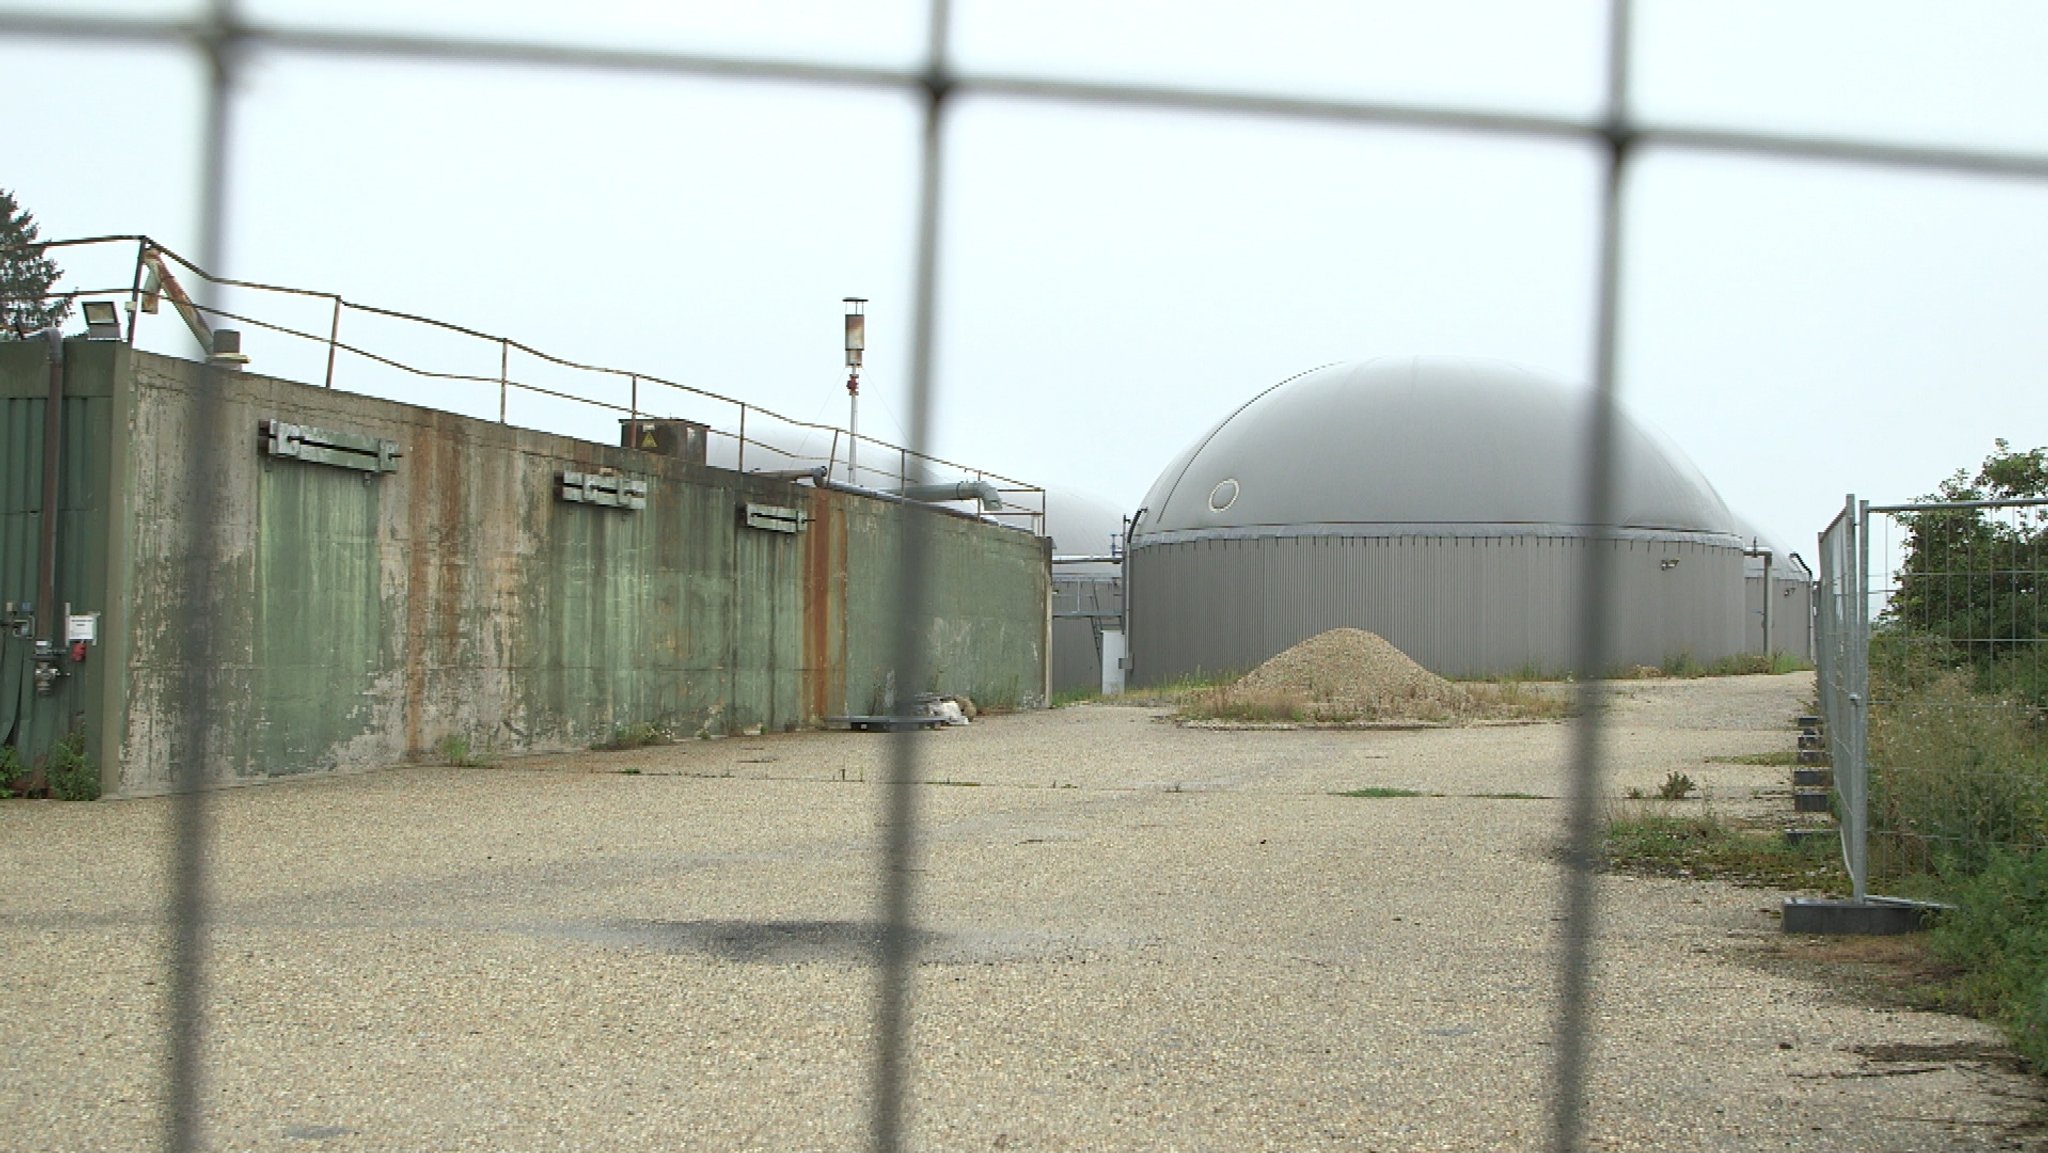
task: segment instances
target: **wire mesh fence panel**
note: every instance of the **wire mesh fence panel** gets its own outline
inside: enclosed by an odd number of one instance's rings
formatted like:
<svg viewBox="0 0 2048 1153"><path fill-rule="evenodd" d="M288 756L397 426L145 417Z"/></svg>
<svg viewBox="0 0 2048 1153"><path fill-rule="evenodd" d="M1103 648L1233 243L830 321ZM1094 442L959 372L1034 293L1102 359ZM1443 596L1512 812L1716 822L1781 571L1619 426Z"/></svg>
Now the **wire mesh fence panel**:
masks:
<svg viewBox="0 0 2048 1153"><path fill-rule="evenodd" d="M1865 603L1860 540L1861 519L1857 502L1852 495L1844 511L1821 533L1816 611L1816 688L1838 800L1836 812L1841 822L1844 861L1859 901L1867 894L1866 834L1865 825L1867 779L1861 735L1867 697L1863 666L1867 637L1862 611Z"/></svg>
<svg viewBox="0 0 2048 1153"><path fill-rule="evenodd" d="M1996 853L2032 852L2048 844L2048 712L2048 614L2043 611L2044 549L2048 549L2048 517L2037 499L1871 507L1865 544L1870 564L1868 658L1869 872L1872 884L1906 888L1940 873L1974 874Z"/></svg>

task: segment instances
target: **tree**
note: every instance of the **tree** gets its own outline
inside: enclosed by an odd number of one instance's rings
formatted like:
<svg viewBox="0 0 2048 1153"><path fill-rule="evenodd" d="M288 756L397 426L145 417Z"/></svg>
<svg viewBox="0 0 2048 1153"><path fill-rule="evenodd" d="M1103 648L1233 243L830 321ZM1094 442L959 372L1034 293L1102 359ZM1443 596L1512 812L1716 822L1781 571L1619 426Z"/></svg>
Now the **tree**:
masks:
<svg viewBox="0 0 2048 1153"><path fill-rule="evenodd" d="M1897 586L1885 614L1888 625L1948 643L1950 652L1987 672L2004 657L2025 649L2031 652L2048 633L2048 621L2041 602L2048 551L2048 520L2041 507L2022 507L1990 513L1980 508L1930 509L1900 515L1907 528L1906 553ZM1922 502L1969 502L2048 497L2048 448L2015 451L2002 438L1974 475L1959 469Z"/></svg>
<svg viewBox="0 0 2048 1153"><path fill-rule="evenodd" d="M40 330L61 324L72 308L70 299L50 297L51 287L62 275L61 269L45 255L34 217L22 208L8 190L0 188L0 336L23 337Z"/></svg>

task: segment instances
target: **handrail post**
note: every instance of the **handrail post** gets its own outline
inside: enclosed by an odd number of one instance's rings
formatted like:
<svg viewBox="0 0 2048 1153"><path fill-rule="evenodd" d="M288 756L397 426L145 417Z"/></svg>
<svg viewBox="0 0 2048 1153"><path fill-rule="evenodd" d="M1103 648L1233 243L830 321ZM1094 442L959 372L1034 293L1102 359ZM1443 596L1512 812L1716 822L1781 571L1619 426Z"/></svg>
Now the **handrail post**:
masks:
<svg viewBox="0 0 2048 1153"><path fill-rule="evenodd" d="M144 272L144 256L147 241L139 239L136 254L131 284L130 296L127 310L128 326L126 342L132 347L135 341L139 322L139 311L140 289Z"/></svg>
<svg viewBox="0 0 2048 1153"><path fill-rule="evenodd" d="M342 305L342 299L338 294L332 297L333 307L327 353L325 387L332 390L338 336L338 331Z"/></svg>
<svg viewBox="0 0 2048 1153"><path fill-rule="evenodd" d="M637 374L630 374L629 421L637 425L638 419L638 388L639 378Z"/></svg>
<svg viewBox="0 0 2048 1153"><path fill-rule="evenodd" d="M506 339L500 337L501 353L500 378L500 405L499 422L503 424L507 422L507 402L509 367L509 344Z"/></svg>
<svg viewBox="0 0 2048 1153"><path fill-rule="evenodd" d="M738 443L736 457L736 470L744 474L744 456L746 444L746 419L747 407L743 402L739 407L739 420Z"/></svg>

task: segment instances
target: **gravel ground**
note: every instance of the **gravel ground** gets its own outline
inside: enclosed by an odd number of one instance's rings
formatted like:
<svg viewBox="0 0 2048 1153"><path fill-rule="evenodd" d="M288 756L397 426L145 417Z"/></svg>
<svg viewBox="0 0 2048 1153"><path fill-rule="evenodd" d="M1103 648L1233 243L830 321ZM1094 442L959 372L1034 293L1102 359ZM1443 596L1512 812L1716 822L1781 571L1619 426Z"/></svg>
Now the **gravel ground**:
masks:
<svg viewBox="0 0 2048 1153"><path fill-rule="evenodd" d="M1258 732L1178 729L1148 709L1084 706L987 720L924 737L923 848L916 882L925 940L916 988L912 1144L928 1149L1291 1150L1534 1149L1544 1147L1558 912L1557 801L1481 795L1561 793L1566 726ZM206 1147L224 1150L855 1150L864 1142L880 779L889 737L803 732L465 769L413 768L232 791L216 796ZM1778 957L1777 895L1714 884L1603 877L1589 1147L1618 1150L1920 1150L2013 1148L2039 1088L1982 1057L1996 1035L1978 1022L1885 1007ZM55 1151L152 1147L159 1099L164 801L1 804L0 1148ZM1685 770L1728 807L1780 806L1784 771L1709 763L1708 756L1787 749L1810 676L1623 684L1613 701L1611 793ZM1446 794L1378 801L1331 795L1370 784ZM1858 1055L1907 1045L1912 1064Z"/></svg>

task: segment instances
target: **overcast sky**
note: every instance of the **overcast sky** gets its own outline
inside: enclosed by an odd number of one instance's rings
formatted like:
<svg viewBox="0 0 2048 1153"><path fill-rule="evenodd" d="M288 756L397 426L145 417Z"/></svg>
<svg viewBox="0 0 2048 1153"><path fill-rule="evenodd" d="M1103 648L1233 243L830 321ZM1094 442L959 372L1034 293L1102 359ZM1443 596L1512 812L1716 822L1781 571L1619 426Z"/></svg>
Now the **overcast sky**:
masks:
<svg viewBox="0 0 2048 1153"><path fill-rule="evenodd" d="M1259 389L1328 361L1428 352L1503 357L1572 382L1589 377L1599 156L1582 145L973 98L949 116L934 447L941 456L1131 509L1174 453ZM804 420L845 423L839 298L871 297L861 431L900 443L905 435L919 104L898 92L268 55L252 58L237 99L225 275L332 292L514 338L551 353L682 381ZM1847 491L1886 501L1922 494L2006 437L2024 448L2048 443L2048 184L1650 150L1628 184L1621 389L1629 409L1682 445L1739 515L1805 556ZM1601 102L1606 4L1589 0L1461 0L1447 3L962 0L952 42L960 69L1397 100L1591 118ZM1631 101L1642 121L2048 152L2048 4L1811 1L1688 2L1640 3ZM143 232L195 258L199 65L184 50L86 47L0 36L0 88L16 115L0 174L51 237ZM903 66L920 56L924 10L908 0L660 4L274 0L244 6L253 19ZM495 347L412 336L352 318L343 335L426 368L496 374ZM251 332L255 369L317 380L321 356ZM495 416L495 390L409 383L408 399ZM0 10L184 14L185 4L0 1ZM610 416L514 405L514 418L603 439ZM88 286L126 286L126 253L64 262ZM188 349L167 311L143 343ZM324 331L322 308L280 317ZM514 375L555 386L560 378L514 363ZM725 413L680 411L730 428Z"/></svg>

